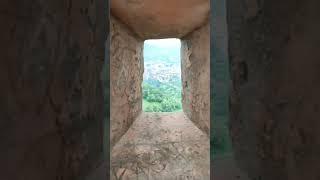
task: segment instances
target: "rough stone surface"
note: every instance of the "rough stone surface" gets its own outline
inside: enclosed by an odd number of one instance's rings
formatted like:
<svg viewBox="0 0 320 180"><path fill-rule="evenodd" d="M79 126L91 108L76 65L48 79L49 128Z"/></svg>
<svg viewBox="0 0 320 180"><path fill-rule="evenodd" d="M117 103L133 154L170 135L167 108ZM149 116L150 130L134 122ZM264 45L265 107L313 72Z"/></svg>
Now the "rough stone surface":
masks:
<svg viewBox="0 0 320 180"><path fill-rule="evenodd" d="M320 16L320 1L314 0L292 0L278 1L274 0L266 1L246 0L248 1L230 0L228 4L229 44L232 79L231 109L232 117L230 123L234 149L239 166L253 179L270 180L300 180L304 179L315 180L320 178L319 164L320 138L319 134L320 124L319 97L320 87L319 83L320 55L320 26L319 22Z"/></svg>
<svg viewBox="0 0 320 180"><path fill-rule="evenodd" d="M184 179L209 180L210 165L209 150L209 140L207 135L199 129L185 116L183 112L177 113L145 113L141 114L126 133L116 145L112 151L111 162L111 179L124 179L155 180L160 179L167 180Z"/></svg>
<svg viewBox="0 0 320 180"><path fill-rule="evenodd" d="M211 174L210 172L211 179L224 180L255 180L253 179L249 179L245 172L240 169L238 165L235 161L235 159L232 154L226 154L222 156L221 155L214 157L214 160L210 162Z"/></svg>
<svg viewBox="0 0 320 180"><path fill-rule="evenodd" d="M132 73L130 68L139 68L138 60L142 45L140 41L124 29L115 31L114 38L117 32L124 33L113 42L119 42L119 47L112 50L116 57L131 57L129 61L113 61L116 68L123 67L120 62L129 63L129 68L113 78L121 77L128 79L111 81L129 83L132 92L124 86L114 85L118 90L103 89L101 74L104 64L105 39L109 31L105 25L107 17L107 1L97 0L45 0L5 0L0 2L0 18L5 24L0 30L0 83L0 138L1 146L0 161L1 165L0 178L6 180L48 180L99 179L107 179L108 164L105 160L106 153L104 147L107 141L104 117L108 104L103 102L103 94L113 93L112 97L120 97L125 105L112 104L127 113L120 112L112 115L114 122L120 122L113 143L122 136L141 110L138 84L142 72ZM217 167L216 171L234 168L234 174L247 173L251 179L268 180L318 180L320 176L319 165L320 161L319 108L320 31L320 0L267 0L228 0L229 47L232 81L232 89L230 97L231 117L230 126L237 167L228 165L234 165L233 157L226 165ZM189 51L195 48L197 33L189 33L204 24L209 11L208 1L177 1L149 1L145 0L135 1L113 0L113 13L131 28L141 39L165 37L183 37L187 34L185 41L189 52L188 56L191 64L185 77L188 85L192 85L190 91L199 92L201 83L207 78L201 78L198 83L194 78L200 74L191 75L193 66L201 69L203 65L191 59L196 59L198 51ZM173 146L157 146L155 151L143 151L153 146L149 142L142 148L132 152L146 154L146 156L134 156L144 171L146 161L150 162L148 152L170 151L179 161L164 158L159 154L160 160L152 166L153 170L159 170L163 162L169 162L167 167L188 177L189 171L171 168L173 163L182 163L187 170L194 164L186 161L180 155L195 163L204 157L200 153L206 153L209 147L207 138L200 130L187 132L195 127L188 121L186 126L180 126L169 120L181 118L170 117L166 120L154 121L154 117L145 117L136 122L154 129L137 129L127 131L128 138L118 142L128 142L130 138L138 142L145 142L151 137L150 142L163 136L162 142L175 140L180 132L172 129L185 128L186 138L205 143L198 147L188 141L179 141L181 149L176 150ZM204 109L190 108L190 102L198 103L201 96L192 96L187 102L189 92L185 91L185 108L190 110L185 112L201 130L208 133L209 127L205 120ZM123 144L119 143L114 158L121 158L118 153L128 150L132 150L132 146L121 149ZM125 48L131 49L130 44L137 44L132 51ZM132 78L136 77L134 85L130 85ZM208 165L207 159L198 162ZM116 28L124 25L114 23ZM170 131L161 131L161 126ZM193 72L201 73L195 67ZM136 137L129 134L136 131ZM115 68L111 75L119 71ZM206 168L202 175L208 173ZM108 87L108 81L103 84ZM130 118L123 117L130 114ZM156 133L150 136L151 131ZM116 171L123 172L121 168Z"/></svg>
<svg viewBox="0 0 320 180"><path fill-rule="evenodd" d="M141 86L143 78L143 56L142 51L143 45L143 41L124 24L112 17L111 20L111 40L110 49L111 67L110 71L111 87L110 93L111 97L111 147L113 147L112 156L112 170L111 168L112 179L181 179L209 179L209 152L209 141L208 137L209 131L209 33L209 23L195 32L187 36L183 41L185 47L181 50L184 55L182 69L185 84L189 84L185 88L185 97L192 101L185 101L185 107L189 115L201 130L196 127L183 112L179 113L144 113L140 115L142 108L142 91ZM92 176L93 180L97 178Z"/></svg>
<svg viewBox="0 0 320 180"><path fill-rule="evenodd" d="M209 136L210 130L210 26L208 22L206 25L186 36L182 40L181 54L182 72L182 83L183 89L182 98L183 110L186 114L195 124L197 126Z"/></svg>
<svg viewBox="0 0 320 180"><path fill-rule="evenodd" d="M129 128L135 119L140 113L142 109L142 88L141 86L143 78L143 55L142 51L143 45L143 41L135 37L133 33L128 30L126 26L121 23L114 18L111 18L111 30L110 59L111 63L110 68L111 92L110 90L111 102L111 144L112 148L114 145Z"/></svg>
<svg viewBox="0 0 320 180"><path fill-rule="evenodd" d="M210 0L163 0L159 1L153 0L111 0L111 10L112 14L120 19L126 24L136 33L143 39L168 38L180 38L196 29L204 24L209 16L210 6Z"/></svg>
<svg viewBox="0 0 320 180"><path fill-rule="evenodd" d="M0 80L1 84L0 97L0 139L1 145L0 162L0 179L7 180L37 180L76 179L84 176L104 160L103 149L103 119L105 106L103 102L103 95L102 82L100 78L104 59L105 43L107 32L106 20L107 16L106 12L107 8L105 1L99 0L86 1L86 0L69 1L59 0L39 0L28 1L6 0L0 2L0 20L4 23L0 31L1 46L0 63Z"/></svg>

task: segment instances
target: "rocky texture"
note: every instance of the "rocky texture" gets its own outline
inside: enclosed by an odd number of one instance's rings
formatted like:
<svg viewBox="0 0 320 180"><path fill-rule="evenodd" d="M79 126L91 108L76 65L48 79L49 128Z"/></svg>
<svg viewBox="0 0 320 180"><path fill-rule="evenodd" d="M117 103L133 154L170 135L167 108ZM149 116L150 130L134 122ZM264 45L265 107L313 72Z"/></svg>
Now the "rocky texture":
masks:
<svg viewBox="0 0 320 180"><path fill-rule="evenodd" d="M211 51L210 54L211 58L210 65L210 82L211 106L210 104L211 112L211 126L210 130L211 156L211 174L210 172L211 179L232 180L249 180L246 172L240 169L233 155L232 146L229 129L229 85L230 81L228 55L228 33L227 28L226 5L226 0L216 0L211 3L212 14L211 18L210 39L210 47Z"/></svg>
<svg viewBox="0 0 320 180"><path fill-rule="evenodd" d="M104 42L108 33L106 26L108 3L101 0L79 1L49 0L5 0L0 2L0 18L5 24L0 30L1 45L0 66L0 105L1 179L46 180L100 179L107 179L106 145L109 139L105 113L109 111L108 96L103 100L103 94L109 94L108 83L109 68L105 68L104 85L100 77L104 62ZM316 0L267 0L228 0L229 47L232 81L230 101L232 115L230 124L236 161L241 169L248 173L251 179L270 180L317 180L320 176L318 166L320 161L319 110L319 77L320 37L319 12L320 2ZM208 13L208 1L134 1L114 0L112 4L114 13L142 38L175 37L182 37L204 23ZM234 167L233 159L225 168ZM205 123L197 123L206 132ZM177 127L169 125L168 129ZM197 137L192 134L191 138Z"/></svg>
<svg viewBox="0 0 320 180"><path fill-rule="evenodd" d="M179 113L145 113L141 114L126 133L116 145L112 152L111 179L137 179L142 180L146 179L150 180L163 179L167 180L180 179L185 179L208 180L210 167L209 160L209 138L200 130L181 112Z"/></svg>
<svg viewBox="0 0 320 180"><path fill-rule="evenodd" d="M110 46L111 64L110 74L111 78L111 88L110 92L111 98L111 147L113 147L112 156L112 179L160 179L190 178L201 179L209 179L209 141L208 137L209 131L209 60L210 55L209 50L209 25L208 23L195 32L185 37L183 41L184 47L182 50L183 58L182 69L183 73L184 87L184 103L187 114L201 130L200 130L182 113L145 113L138 116L142 110L142 91L141 87L143 75L143 56L142 51L143 45L143 41L126 26L115 18L111 18L111 42ZM206 131L207 135L202 131Z"/></svg>
<svg viewBox="0 0 320 180"><path fill-rule="evenodd" d="M168 38L180 38L191 32L195 29L203 25L206 21L209 15L210 7L210 0L163 0L159 1L145 0L111 0L111 11L113 15L117 17L126 24L136 33L143 39Z"/></svg>
<svg viewBox="0 0 320 180"><path fill-rule="evenodd" d="M183 88L182 97L183 110L185 113L195 124L197 126L209 136L210 130L210 64L210 26L208 22L207 24L186 36L182 40L181 52L182 74L182 84Z"/></svg>
<svg viewBox="0 0 320 180"><path fill-rule="evenodd" d="M143 47L143 41L135 37L133 33L128 30L126 26L121 23L114 18L111 18L111 30L110 59L111 63L110 70L111 89L110 93L111 99L111 145L112 147L129 128L135 119L140 113L142 110L142 88L141 86L143 78L143 55L142 51Z"/></svg>
<svg viewBox="0 0 320 180"><path fill-rule="evenodd" d="M320 87L319 83L320 55L320 26L319 22L320 16L320 1L314 0L293 0L278 1L274 0L264 1L248 0L250 1L229 0L228 5L229 44L232 79L231 110L232 115L231 122L231 130L236 158L241 168L245 170L252 179L271 180L298 180L307 179L314 180L319 179L320 175L318 166L320 162L320 137L319 133L320 125L319 97Z"/></svg>
<svg viewBox="0 0 320 180"><path fill-rule="evenodd" d="M107 5L105 1L99 0L88 1L84 0L71 1L58 0L16 1L6 0L0 2L0 18L5 24L0 31L1 46L0 65L0 79L1 83L0 98L0 140L1 144L0 163L0 179L20 180L38 180L75 179L85 176L105 159L105 152L103 152L103 144L109 140L103 138L103 131L108 130L103 127L104 112L109 106L103 103L103 89L100 77L104 61L105 43L107 32ZM108 175L105 169L104 178Z"/></svg>
<svg viewBox="0 0 320 180"><path fill-rule="evenodd" d="M211 179L224 180L255 180L253 179L249 179L246 174L246 172L242 171L239 167L235 161L235 159L232 154L226 154L222 156L222 155L215 156L213 161L211 161L210 165L211 171L210 173Z"/></svg>
<svg viewBox="0 0 320 180"><path fill-rule="evenodd" d="M111 95L112 100L111 107L111 142L112 147L126 131L140 112L141 110L141 86L143 69L142 48L143 44L142 39L151 38L183 37L182 58L182 78L184 81L183 85L184 109L189 118L202 130L209 134L210 123L209 122L209 66L210 59L209 46L209 29L208 16L209 8L208 1L188 1L183 3L178 0L175 1L163 1L159 2L143 1L137 1L128 3L124 1L112 1L111 6L112 14L118 17L120 21L113 19L114 22L111 28L113 35L111 37L111 88L112 86ZM191 4L194 12L191 18L187 12L191 8ZM171 8L168 4L175 6L180 5L179 8ZM195 30L192 34L188 32ZM120 23L121 20L124 24Z"/></svg>

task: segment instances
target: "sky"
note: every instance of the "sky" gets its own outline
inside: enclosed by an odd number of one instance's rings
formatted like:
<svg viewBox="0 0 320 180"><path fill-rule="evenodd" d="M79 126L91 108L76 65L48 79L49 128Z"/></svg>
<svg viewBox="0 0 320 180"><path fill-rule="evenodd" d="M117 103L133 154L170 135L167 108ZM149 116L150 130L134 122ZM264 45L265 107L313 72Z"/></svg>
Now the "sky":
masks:
<svg viewBox="0 0 320 180"><path fill-rule="evenodd" d="M144 47L143 51L144 57L145 62L153 62L155 63L161 61L163 62L180 63L180 52L181 44L180 39L176 39L172 38L170 39L158 39L146 40L144 43Z"/></svg>
<svg viewBox="0 0 320 180"><path fill-rule="evenodd" d="M180 50L181 44L180 39L172 38L168 38L170 39L158 39L146 40L145 43L146 44L159 47L164 48L164 47L169 48L179 48Z"/></svg>

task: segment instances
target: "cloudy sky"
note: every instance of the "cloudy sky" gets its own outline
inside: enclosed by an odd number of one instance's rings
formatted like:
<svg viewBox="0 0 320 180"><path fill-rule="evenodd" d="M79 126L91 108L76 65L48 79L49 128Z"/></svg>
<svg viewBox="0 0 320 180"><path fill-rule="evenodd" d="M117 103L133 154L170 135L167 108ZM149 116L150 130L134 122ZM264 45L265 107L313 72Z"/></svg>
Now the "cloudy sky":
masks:
<svg viewBox="0 0 320 180"><path fill-rule="evenodd" d="M166 48L180 48L181 44L180 39L171 38L169 39L158 39L146 40L145 43L146 44L163 48L165 47Z"/></svg>

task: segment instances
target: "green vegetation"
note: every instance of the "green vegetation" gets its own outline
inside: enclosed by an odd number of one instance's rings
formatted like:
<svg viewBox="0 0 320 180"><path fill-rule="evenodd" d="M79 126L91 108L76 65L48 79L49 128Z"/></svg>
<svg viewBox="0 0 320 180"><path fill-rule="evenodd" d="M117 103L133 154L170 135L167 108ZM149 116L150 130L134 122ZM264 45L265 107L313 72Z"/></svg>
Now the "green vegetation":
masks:
<svg viewBox="0 0 320 180"><path fill-rule="evenodd" d="M146 112L171 112L180 111L182 110L181 99L181 85L179 86L175 86L171 84L157 83L158 87L146 82L144 82L143 85L143 110Z"/></svg>
<svg viewBox="0 0 320 180"><path fill-rule="evenodd" d="M159 40L146 40L144 44L144 78L142 88L143 86L143 110L146 112L173 112L182 110L181 86L181 74L180 53L180 49L181 45L180 40L176 39L161 39Z"/></svg>

